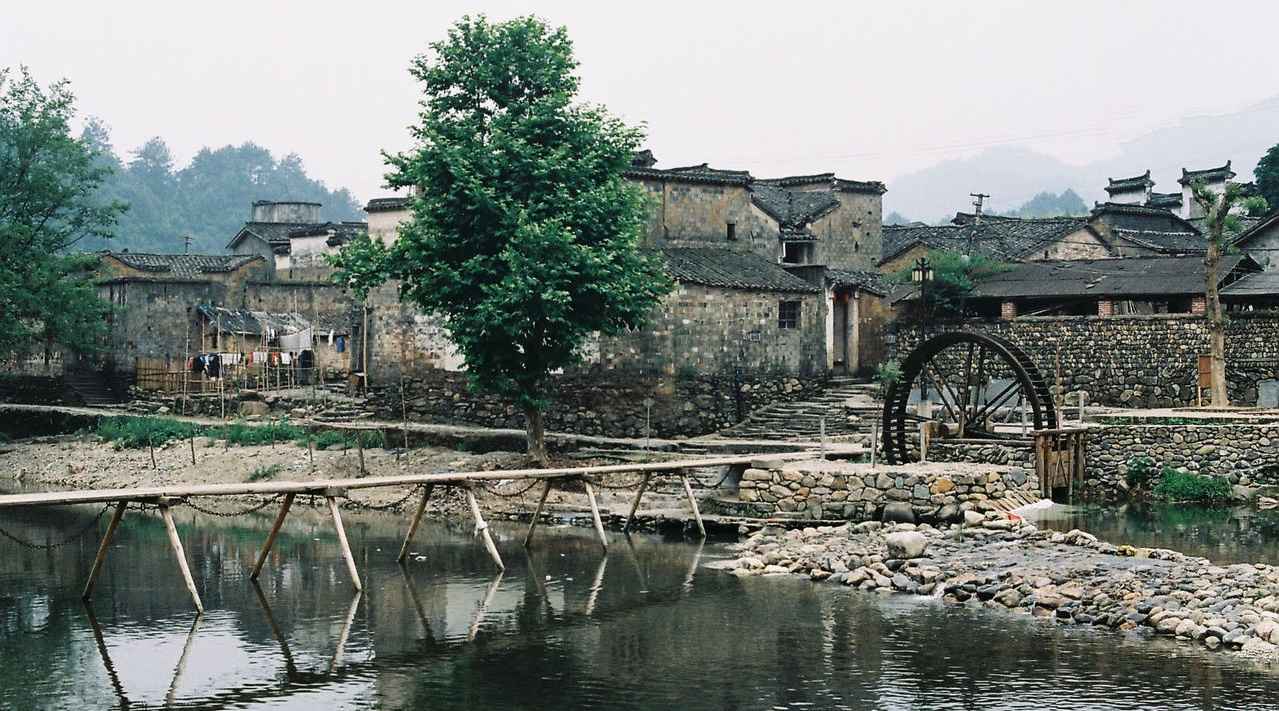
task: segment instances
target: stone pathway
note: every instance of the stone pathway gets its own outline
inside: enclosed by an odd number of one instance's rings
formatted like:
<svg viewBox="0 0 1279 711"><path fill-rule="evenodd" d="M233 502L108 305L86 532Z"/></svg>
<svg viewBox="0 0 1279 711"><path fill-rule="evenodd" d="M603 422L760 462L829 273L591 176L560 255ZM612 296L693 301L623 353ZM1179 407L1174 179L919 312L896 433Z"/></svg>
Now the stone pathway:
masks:
<svg viewBox="0 0 1279 711"><path fill-rule="evenodd" d="M1210 649L1228 649L1279 661L1279 568L1262 564L1214 565L1208 560L1165 549L1146 549L1112 545L1078 529L1067 533L1042 531L1015 516L967 511L967 526L938 529L925 525L867 523L787 531L768 527L740 544L741 557L730 565L735 575L796 574L876 592L938 596L947 603L991 607L1074 625L1088 625L1194 642Z"/></svg>
<svg viewBox="0 0 1279 711"><path fill-rule="evenodd" d="M755 411L744 421L722 431L721 436L769 440L815 440L821 435L823 417L827 436L848 439L852 436L870 436L870 423L880 415L882 404L875 399L876 385L849 377L833 377L822 391L804 400L776 403Z"/></svg>

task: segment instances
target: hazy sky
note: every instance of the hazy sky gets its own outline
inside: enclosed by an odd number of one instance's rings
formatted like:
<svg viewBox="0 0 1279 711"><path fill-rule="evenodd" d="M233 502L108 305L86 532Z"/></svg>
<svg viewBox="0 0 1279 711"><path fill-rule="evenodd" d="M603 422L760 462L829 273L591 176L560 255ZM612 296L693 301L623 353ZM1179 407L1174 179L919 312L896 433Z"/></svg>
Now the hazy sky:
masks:
<svg viewBox="0 0 1279 711"><path fill-rule="evenodd" d="M884 180L992 145L1023 144L1076 163L1105 158L1122 141L1191 114L1230 112L1279 93L1279 62L1272 36L1279 18L1279 2L1130 1L804 2L453 2L426 0L408 3L345 2L57 2L6 3L0 27L0 66L28 64L42 81L71 78L82 113L99 116L111 127L118 152L125 153L155 134L165 138L182 164L201 146L256 141L278 154L299 152L312 175L366 199L382 193L380 149L402 150L417 109L418 87L406 72L409 61L464 13L485 12L495 19L532 12L568 28L581 63L584 99L604 104L632 123L645 123L661 166L702 162L767 175L835 170L844 177Z"/></svg>

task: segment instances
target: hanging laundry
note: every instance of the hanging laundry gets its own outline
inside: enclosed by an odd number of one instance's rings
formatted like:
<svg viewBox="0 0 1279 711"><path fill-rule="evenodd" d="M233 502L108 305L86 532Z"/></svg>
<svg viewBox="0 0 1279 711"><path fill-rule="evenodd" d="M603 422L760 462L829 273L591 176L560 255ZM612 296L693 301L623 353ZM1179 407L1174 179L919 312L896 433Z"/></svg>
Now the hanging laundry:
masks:
<svg viewBox="0 0 1279 711"><path fill-rule="evenodd" d="M336 340L336 350L339 354L345 352L346 341L345 336L338 336Z"/></svg>
<svg viewBox="0 0 1279 711"><path fill-rule="evenodd" d="M303 369L310 369L314 367L314 355L312 350L303 350L299 356L299 367Z"/></svg>
<svg viewBox="0 0 1279 711"><path fill-rule="evenodd" d="M281 363L284 365L290 365L292 357L291 354L292 353L284 352L280 354Z"/></svg>
<svg viewBox="0 0 1279 711"><path fill-rule="evenodd" d="M333 345L334 337L335 333L333 329L330 329L328 333L327 339L329 346Z"/></svg>

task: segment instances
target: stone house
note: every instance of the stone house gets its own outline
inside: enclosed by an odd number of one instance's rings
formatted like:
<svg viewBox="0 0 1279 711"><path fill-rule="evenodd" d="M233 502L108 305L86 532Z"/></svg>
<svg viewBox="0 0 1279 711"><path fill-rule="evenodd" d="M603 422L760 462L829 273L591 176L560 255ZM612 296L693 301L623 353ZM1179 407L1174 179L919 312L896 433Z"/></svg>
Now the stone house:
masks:
<svg viewBox="0 0 1279 711"><path fill-rule="evenodd" d="M1279 208L1257 220L1237 236L1232 243L1234 247L1247 253L1267 270L1279 269Z"/></svg>
<svg viewBox="0 0 1279 711"><path fill-rule="evenodd" d="M1203 254L1207 245L1197 226L1170 210L1136 203L1107 202L1096 204L1087 220L1095 233L1105 241L1114 257L1152 256L1167 256Z"/></svg>
<svg viewBox="0 0 1279 711"><path fill-rule="evenodd" d="M272 268L275 279L306 279L323 278L329 271L323 255L332 253L359 234L367 229L367 222L329 222L320 220L321 204L312 202L258 200L251 205L250 218L230 240L226 248L234 255L261 255Z"/></svg>
<svg viewBox="0 0 1279 711"><path fill-rule="evenodd" d="M883 254L877 265L882 274L897 274L910 269L915 262L933 250L977 254L1001 262L1047 259L1107 258L1113 254L1109 244L1086 218L1018 218L972 214L960 212L949 225L908 225L884 227Z"/></svg>

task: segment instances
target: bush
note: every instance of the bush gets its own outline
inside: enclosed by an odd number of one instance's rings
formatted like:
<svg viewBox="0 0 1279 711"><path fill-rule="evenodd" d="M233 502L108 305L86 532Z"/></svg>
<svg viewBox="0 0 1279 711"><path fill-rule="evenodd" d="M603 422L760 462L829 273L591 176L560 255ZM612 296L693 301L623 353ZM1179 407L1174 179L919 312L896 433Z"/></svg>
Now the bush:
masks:
<svg viewBox="0 0 1279 711"><path fill-rule="evenodd" d="M1126 467L1125 478L1128 484L1133 488L1144 489L1152 482L1156 468L1155 460L1147 456L1139 456L1129 460Z"/></svg>
<svg viewBox="0 0 1279 711"><path fill-rule="evenodd" d="M165 418L133 417L104 417L99 420L96 429L96 434L105 441L111 442L118 448L143 448L149 445L160 446L172 440L188 438L202 432L198 425Z"/></svg>
<svg viewBox="0 0 1279 711"><path fill-rule="evenodd" d="M254 482L272 479L283 470L283 466L279 464L274 464L267 466L260 466L254 469L249 475L247 481Z"/></svg>
<svg viewBox="0 0 1279 711"><path fill-rule="evenodd" d="M316 449L323 450L336 447L346 448L354 444L343 433L332 430L326 430L321 432L313 438L314 445Z"/></svg>
<svg viewBox="0 0 1279 711"><path fill-rule="evenodd" d="M902 373L900 366L896 361L888 361L877 366L874 378L878 381L882 388L886 388L901 379Z"/></svg>
<svg viewBox="0 0 1279 711"><path fill-rule="evenodd" d="M1231 486L1226 479L1199 475L1187 471L1165 466L1162 472L1160 481L1153 490L1155 497L1171 501L1187 501L1203 503L1221 503L1229 501L1232 496Z"/></svg>
<svg viewBox="0 0 1279 711"><path fill-rule="evenodd" d="M212 430L209 435L225 440L230 444L235 444L241 446L268 445L274 442L286 442L294 440L305 435L305 430L289 423L287 419L262 425L249 425L240 421Z"/></svg>

